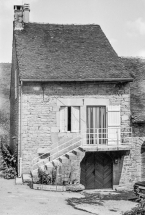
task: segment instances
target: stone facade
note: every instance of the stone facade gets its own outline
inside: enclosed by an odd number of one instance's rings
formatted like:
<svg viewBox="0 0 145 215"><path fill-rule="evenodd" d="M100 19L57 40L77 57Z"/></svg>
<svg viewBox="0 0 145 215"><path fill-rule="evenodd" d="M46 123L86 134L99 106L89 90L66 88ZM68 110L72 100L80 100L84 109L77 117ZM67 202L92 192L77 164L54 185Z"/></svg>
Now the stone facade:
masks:
<svg viewBox="0 0 145 215"><path fill-rule="evenodd" d="M85 109L86 109L85 102L86 104L99 105L105 104L112 105L121 105L121 124L123 127L130 126L130 97L129 84L125 84L121 85L113 83L97 83L92 82L68 83L50 83L44 84L35 84L37 83L25 84L23 85L22 94L22 150L23 168L23 172L28 172L30 169L30 164L32 159L38 155L37 152L40 147L48 148L48 151L55 147L57 142L63 142L67 140L67 138L71 138L77 134L73 133L59 133L59 109L60 105L64 105L63 102L73 100L80 102L81 108L81 123L82 131L86 133L86 121L84 122L86 115Z"/></svg>
<svg viewBox="0 0 145 215"><path fill-rule="evenodd" d="M83 110L84 106L86 109L85 103L89 102L90 103L96 100L98 104L118 105L121 105L121 127L130 126L130 95L129 84L120 85L111 83L89 83L85 82L75 83L62 83L55 83L39 84L34 83L28 84L23 83L22 94L22 163L23 173L26 173L30 171L31 163L32 159L38 156L38 148L47 148L48 152L57 146L57 143L61 144L68 139L75 137L76 133L66 132L63 133L59 132L59 108L61 103L66 101L69 103L75 99L81 106L82 118L81 127L85 128L86 124L82 121L85 119L85 114ZM113 186L124 184L133 183L138 180L144 179L142 162L143 162L141 151L141 147L145 139L144 137L137 137L137 133L134 132L134 136L132 140L131 151L120 151L108 152L112 158L113 166ZM75 158L71 159L67 162L65 162L58 168L58 178L60 183L71 175L71 180L75 180L80 181L80 163L85 155L85 152L80 152ZM114 163L115 159L117 159L117 163Z"/></svg>

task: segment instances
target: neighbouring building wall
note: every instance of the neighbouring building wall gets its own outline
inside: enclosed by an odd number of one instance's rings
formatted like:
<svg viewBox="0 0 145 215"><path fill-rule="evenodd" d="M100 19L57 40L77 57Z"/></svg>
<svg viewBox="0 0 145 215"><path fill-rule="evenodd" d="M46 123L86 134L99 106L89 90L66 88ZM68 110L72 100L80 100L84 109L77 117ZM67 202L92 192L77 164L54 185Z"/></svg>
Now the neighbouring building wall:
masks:
<svg viewBox="0 0 145 215"><path fill-rule="evenodd" d="M131 153L131 157L129 156L127 160L129 163L130 167L128 166L125 167L127 175L130 180L136 180L134 181L141 180L145 180L145 168L144 170L145 162L145 151L144 147L145 135L145 104L144 100L145 96L145 60L140 58L133 58L129 57L131 58L122 58L124 64L126 69L134 80L133 81L130 85L130 91L131 121L131 125L133 133L133 143Z"/></svg>
<svg viewBox="0 0 145 215"><path fill-rule="evenodd" d="M122 84L108 83L86 82L72 82L68 83L64 82L62 83L50 82L46 84L32 83L24 83L22 91L22 144L23 172L28 172L30 168L31 159L37 156L38 149L42 147L48 147L48 150L55 146L58 141L64 142L68 137L70 138L76 134L70 132L66 133L59 133L59 110L60 106L65 106L67 102L67 104L72 104L76 99L80 107L81 117L81 132L85 131L86 127L86 112L84 112L86 105L121 105L121 126L126 127L130 126L130 89L128 83Z"/></svg>
<svg viewBox="0 0 145 215"><path fill-rule="evenodd" d="M145 141L145 137L133 137L133 140L131 148L130 153L128 156L124 157L124 159L123 166L122 171L123 169L122 174L120 182L122 184L128 183L132 183L132 184L137 181L144 180L145 180L145 173L144 175L145 169L144 170L145 161L144 150L142 150L142 147Z"/></svg>
<svg viewBox="0 0 145 215"><path fill-rule="evenodd" d="M132 123L131 127L132 125L133 136L136 137L145 137L145 123Z"/></svg>

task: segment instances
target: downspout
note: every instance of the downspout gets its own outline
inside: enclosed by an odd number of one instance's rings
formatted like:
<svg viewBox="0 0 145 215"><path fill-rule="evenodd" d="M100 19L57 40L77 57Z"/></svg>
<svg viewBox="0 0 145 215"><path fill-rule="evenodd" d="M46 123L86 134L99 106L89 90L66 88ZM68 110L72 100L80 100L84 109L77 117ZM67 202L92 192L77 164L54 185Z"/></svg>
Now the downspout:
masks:
<svg viewBox="0 0 145 215"><path fill-rule="evenodd" d="M19 120L20 124L20 150L19 165L19 177L22 177L22 86L23 82L21 80L20 85L20 122Z"/></svg>

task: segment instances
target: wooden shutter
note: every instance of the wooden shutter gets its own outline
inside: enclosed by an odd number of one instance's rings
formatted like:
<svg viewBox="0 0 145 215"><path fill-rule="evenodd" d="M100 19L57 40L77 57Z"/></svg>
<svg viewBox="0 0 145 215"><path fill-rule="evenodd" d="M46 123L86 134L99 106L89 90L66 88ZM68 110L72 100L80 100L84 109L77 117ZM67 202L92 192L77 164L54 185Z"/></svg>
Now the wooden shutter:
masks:
<svg viewBox="0 0 145 215"><path fill-rule="evenodd" d="M60 132L66 132L67 130L67 123L68 125L67 121L67 117L68 113L66 112L68 112L67 107L60 107Z"/></svg>
<svg viewBox="0 0 145 215"><path fill-rule="evenodd" d="M80 107L71 107L71 131L74 132L79 132L79 131L80 127L79 129L80 121Z"/></svg>
<svg viewBox="0 0 145 215"><path fill-rule="evenodd" d="M111 145L117 145L117 143L120 143L120 105L116 106L108 106L108 144Z"/></svg>

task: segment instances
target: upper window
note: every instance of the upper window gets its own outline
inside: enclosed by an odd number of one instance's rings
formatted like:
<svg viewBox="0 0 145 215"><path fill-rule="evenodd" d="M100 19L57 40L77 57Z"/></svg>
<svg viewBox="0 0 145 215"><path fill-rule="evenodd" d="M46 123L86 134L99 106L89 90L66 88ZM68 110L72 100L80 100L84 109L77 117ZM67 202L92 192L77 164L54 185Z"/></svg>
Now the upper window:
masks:
<svg viewBox="0 0 145 215"><path fill-rule="evenodd" d="M60 131L63 132L68 132L66 131L75 132L79 132L80 128L80 107L75 106L71 107L73 106L63 106L61 107L60 108Z"/></svg>

